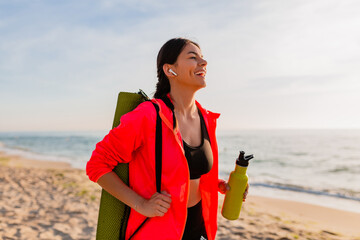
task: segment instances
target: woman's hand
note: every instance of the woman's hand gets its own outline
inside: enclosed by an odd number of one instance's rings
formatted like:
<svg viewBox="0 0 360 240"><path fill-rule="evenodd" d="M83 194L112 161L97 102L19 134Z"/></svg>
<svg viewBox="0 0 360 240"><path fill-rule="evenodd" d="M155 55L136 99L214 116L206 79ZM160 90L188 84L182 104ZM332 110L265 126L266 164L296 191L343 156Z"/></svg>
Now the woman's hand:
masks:
<svg viewBox="0 0 360 240"><path fill-rule="evenodd" d="M248 192L249 186L249 185L248 183L244 193L243 198L243 202L245 202Z"/></svg>
<svg viewBox="0 0 360 240"><path fill-rule="evenodd" d="M230 186L226 181L221 179L222 180L219 180L218 186L220 193L225 194L226 192L230 190ZM247 195L248 194L249 184L247 184L247 186L243 195L243 202L245 202Z"/></svg>
<svg viewBox="0 0 360 240"><path fill-rule="evenodd" d="M225 194L229 189L230 191L230 186L228 184L225 180L219 179L218 186L219 191L221 194Z"/></svg>
<svg viewBox="0 0 360 240"><path fill-rule="evenodd" d="M136 211L143 215L147 217L158 217L156 216L162 217L167 212L170 207L171 201L171 195L164 191L161 193L156 192L150 199L146 200L143 201L140 205L140 206L134 208Z"/></svg>

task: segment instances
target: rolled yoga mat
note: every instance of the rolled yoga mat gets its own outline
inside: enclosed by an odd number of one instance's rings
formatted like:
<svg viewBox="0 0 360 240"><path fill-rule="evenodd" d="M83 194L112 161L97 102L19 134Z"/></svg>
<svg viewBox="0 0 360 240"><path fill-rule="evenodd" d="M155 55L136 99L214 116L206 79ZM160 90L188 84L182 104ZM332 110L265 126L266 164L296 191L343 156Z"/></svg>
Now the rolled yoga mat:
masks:
<svg viewBox="0 0 360 240"><path fill-rule="evenodd" d="M130 208L122 202L113 196L103 189L102 189L98 219L96 238L98 240L125 240L125 233L127 222L130 212ZM131 111L136 108L139 104L147 100L148 98L140 89L139 93L119 92L118 98L113 124L113 128L117 127L120 123L121 116ZM129 169L128 164L119 163L113 170L121 179L125 184L129 185Z"/></svg>

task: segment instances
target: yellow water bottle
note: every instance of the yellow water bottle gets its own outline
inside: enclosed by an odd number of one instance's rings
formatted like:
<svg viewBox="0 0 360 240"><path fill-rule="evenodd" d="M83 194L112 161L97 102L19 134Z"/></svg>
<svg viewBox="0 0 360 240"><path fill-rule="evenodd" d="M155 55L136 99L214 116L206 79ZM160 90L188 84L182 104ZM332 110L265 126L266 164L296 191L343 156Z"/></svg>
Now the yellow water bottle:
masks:
<svg viewBox="0 0 360 240"><path fill-rule="evenodd" d="M231 189L227 191L225 197L222 209L222 216L229 220L235 220L239 217L242 204L243 200L243 195L247 186L248 181L248 177L246 174L246 172L249 162L253 157L252 155L245 156L245 152L241 151L237 160L236 161L236 165L235 170L231 172L228 183Z"/></svg>

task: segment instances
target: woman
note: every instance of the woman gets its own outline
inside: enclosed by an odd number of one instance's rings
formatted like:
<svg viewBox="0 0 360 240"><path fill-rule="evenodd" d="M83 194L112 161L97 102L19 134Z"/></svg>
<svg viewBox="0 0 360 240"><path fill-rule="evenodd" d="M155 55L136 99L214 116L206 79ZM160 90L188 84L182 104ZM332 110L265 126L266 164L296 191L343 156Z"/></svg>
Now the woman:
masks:
<svg viewBox="0 0 360 240"><path fill-rule="evenodd" d="M155 136L156 112L152 103L146 102L141 104L133 111L121 117L121 124L110 132L102 141L98 143L87 165L87 173L90 179L96 182L107 191L126 204L131 207L126 233L127 240L147 216L152 218L134 235L133 239L215 239L217 227L218 191L224 193L228 187L226 182L218 179L218 155L217 144L215 135L216 121L219 115L206 110L195 100L195 93L206 86L205 78L207 63L204 59L198 44L189 40L181 38L175 38L166 42L160 50L157 59L157 70L158 80L156 92L152 101L158 104L162 121L163 150L162 155L162 180L161 185L162 193L156 193L155 180ZM112 170L120 162L129 163L129 186L125 185Z"/></svg>

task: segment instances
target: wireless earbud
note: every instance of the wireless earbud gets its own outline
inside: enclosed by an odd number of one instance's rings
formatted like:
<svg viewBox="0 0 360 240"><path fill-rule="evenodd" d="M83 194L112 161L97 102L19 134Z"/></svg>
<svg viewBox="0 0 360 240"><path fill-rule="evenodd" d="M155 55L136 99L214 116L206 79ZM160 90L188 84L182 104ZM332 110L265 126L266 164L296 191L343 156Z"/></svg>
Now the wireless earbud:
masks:
<svg viewBox="0 0 360 240"><path fill-rule="evenodd" d="M170 72L175 76L177 76L177 74L171 69L169 69L169 73Z"/></svg>

